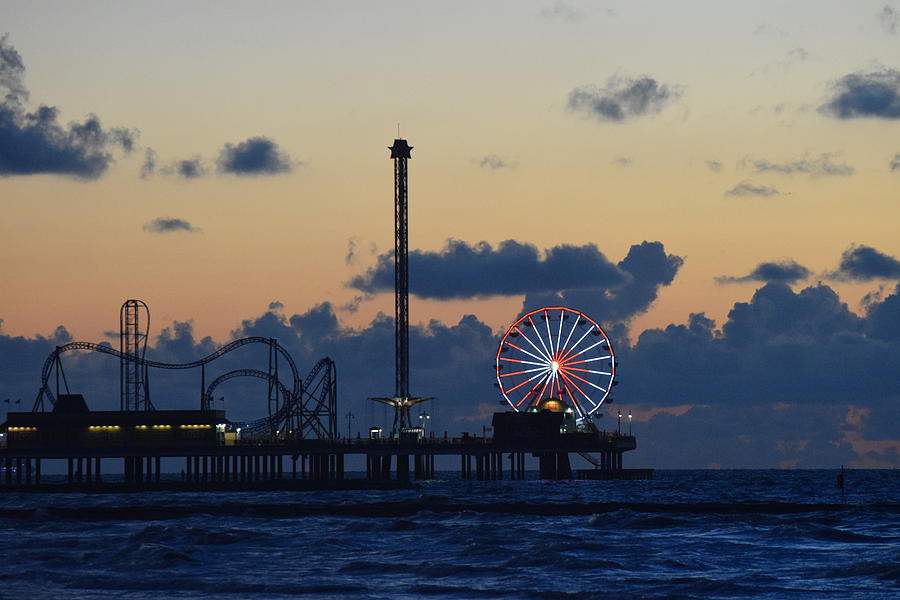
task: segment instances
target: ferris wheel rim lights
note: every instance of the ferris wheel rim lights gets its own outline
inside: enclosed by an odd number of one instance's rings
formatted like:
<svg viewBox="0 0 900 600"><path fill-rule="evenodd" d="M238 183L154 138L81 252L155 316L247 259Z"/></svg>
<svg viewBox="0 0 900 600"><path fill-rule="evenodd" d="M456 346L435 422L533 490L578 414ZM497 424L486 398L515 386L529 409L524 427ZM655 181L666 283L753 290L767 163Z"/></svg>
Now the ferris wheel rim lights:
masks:
<svg viewBox="0 0 900 600"><path fill-rule="evenodd" d="M606 401L615 382L616 370L615 354L610 339L598 322L582 312L565 306L549 306L530 311L518 318L508 329L501 340L496 355L496 381L504 400L517 412L531 409L547 398L567 399L576 413L579 421L590 417ZM607 364L594 369L592 363L609 360ZM590 334L601 339L583 344ZM505 371L505 367L514 365L520 370ZM571 327L564 327L565 322L574 317ZM535 322L535 315L544 321L543 325ZM517 337L528 343L516 344Z"/></svg>

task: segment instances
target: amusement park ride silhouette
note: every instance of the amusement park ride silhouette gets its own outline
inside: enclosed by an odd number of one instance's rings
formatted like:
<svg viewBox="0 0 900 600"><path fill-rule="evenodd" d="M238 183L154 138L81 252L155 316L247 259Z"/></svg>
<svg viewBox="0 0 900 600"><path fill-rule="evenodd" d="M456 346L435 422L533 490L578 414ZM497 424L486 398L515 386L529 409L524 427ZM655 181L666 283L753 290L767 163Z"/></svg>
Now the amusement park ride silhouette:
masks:
<svg viewBox="0 0 900 600"><path fill-rule="evenodd" d="M599 431L592 419L609 397L616 380L617 363L612 343L600 324L582 312L565 306L542 307L521 315L501 338L495 359L496 385L511 411L493 414L493 438L464 435L454 439L425 437L423 428L413 426L409 408L435 398L412 395L409 388L408 169L412 146L399 136L389 148L394 162L395 270L395 388L393 396L370 398L394 408L394 426L389 438L341 439L337 433L336 368L331 357L320 358L303 380L291 354L275 338L249 337L235 340L204 357L185 363L164 363L146 357L151 313L142 300L126 299L120 310L119 350L105 344L74 342L59 346L44 361L39 390L31 413L10 413L0 433L6 436L7 448L1 449L8 487L12 471L28 487L34 465L39 486L41 459L68 459L68 485L101 480L101 458L124 458L125 484L160 484L161 456L185 458L185 479L208 488L261 480L282 482L283 462L292 459L292 480L344 481L344 455L366 454L366 481L386 482L394 471L399 484L410 480L409 457L414 457L416 479L434 477L436 455L458 455L462 479L475 479L503 479L503 457L508 454L510 477L524 478L526 452L539 459L541 478L564 479L573 477L568 455L577 452L596 467L578 475L590 478L649 478L651 470L622 470L622 453L636 448L634 436ZM89 411L82 396L70 392L61 358L69 351L87 351L118 357L120 364L120 411ZM268 414L247 423L228 422L223 411L213 410L215 389L227 381L241 376L266 380ZM150 396L150 369L200 370L199 411L157 411ZM250 343L264 346L268 353L268 370L246 368L231 370L206 383L206 365Z"/></svg>
<svg viewBox="0 0 900 600"><path fill-rule="evenodd" d="M151 400L149 369L183 370L200 369L200 411L212 411L215 388L226 381L240 377L250 377L265 380L268 385L268 415L240 425L244 437L284 438L288 437L330 439L336 436L336 371L334 361L329 356L319 360L302 381L295 360L275 338L247 337L232 341L205 357L186 363L165 363L145 358L151 314L148 307L142 300L129 299L124 302L120 311L120 349L116 350L109 346L87 342L73 342L57 347L45 360L41 375L41 385L33 407L34 413L45 410L45 399L53 409L62 390L70 393L61 358L63 354L72 351L90 351L120 358L120 411L153 411L154 407ZM262 344L268 349L268 370L238 369L227 372L206 385L206 365L247 344ZM279 364L281 360L289 367L291 385L289 389L279 378ZM55 392L49 382L55 377Z"/></svg>

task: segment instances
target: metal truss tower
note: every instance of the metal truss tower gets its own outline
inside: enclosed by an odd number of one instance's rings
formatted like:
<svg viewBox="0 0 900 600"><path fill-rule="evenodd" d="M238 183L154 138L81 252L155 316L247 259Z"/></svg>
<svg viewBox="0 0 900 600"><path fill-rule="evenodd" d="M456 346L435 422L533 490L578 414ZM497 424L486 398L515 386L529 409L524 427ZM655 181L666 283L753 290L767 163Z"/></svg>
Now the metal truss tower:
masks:
<svg viewBox="0 0 900 600"><path fill-rule="evenodd" d="M120 310L120 411L141 410L152 410L152 405L150 401L148 367L144 360L149 334L150 315L148 306L141 300L129 299L124 302Z"/></svg>
<svg viewBox="0 0 900 600"><path fill-rule="evenodd" d="M394 161L395 215L395 368L396 377L395 398L409 398L409 329L408 298L408 175L407 162L411 157L412 147L403 139L395 139L391 151L391 157ZM408 418L401 420L401 426L408 426ZM402 421L407 421L404 425Z"/></svg>
<svg viewBox="0 0 900 600"><path fill-rule="evenodd" d="M391 398L374 398L372 399L392 406L396 409L392 433L396 434L411 426L409 411L411 406L433 398L427 397L411 397L409 389L409 315L408 254L408 165L412 148L405 139L397 138L389 148L394 164L395 266L395 395Z"/></svg>

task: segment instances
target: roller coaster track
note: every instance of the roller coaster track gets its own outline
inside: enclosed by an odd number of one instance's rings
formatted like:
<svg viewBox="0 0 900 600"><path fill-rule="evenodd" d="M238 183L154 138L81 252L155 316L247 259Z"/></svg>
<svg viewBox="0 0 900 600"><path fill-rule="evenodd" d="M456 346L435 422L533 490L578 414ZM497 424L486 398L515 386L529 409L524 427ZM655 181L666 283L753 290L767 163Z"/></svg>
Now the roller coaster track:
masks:
<svg viewBox="0 0 900 600"><path fill-rule="evenodd" d="M255 369L238 369L223 374L210 383L204 394L204 406L208 409L212 408L215 389L224 382L239 377L251 377L266 380L277 386L286 400L282 406L275 414L245 424L242 428L248 437L261 432L271 435L280 432L290 432L305 439L308 432L321 439L333 438L336 433L333 418L336 389L336 376L334 362L328 356L317 362L306 377L301 388L302 392L299 396L290 391L270 373ZM327 428L323 423L322 416L328 424Z"/></svg>
<svg viewBox="0 0 900 600"><path fill-rule="evenodd" d="M210 383L204 395L204 406L206 410L211 410L213 403L213 393L220 384L231 379L241 377L252 377L266 380L277 386L285 400L281 408L274 414L245 424L242 428L250 435L256 432L264 432L270 435L273 431L277 435L278 430L286 430L290 427L291 418L297 408L296 397L276 378L268 372L255 369L238 369L223 374Z"/></svg>
<svg viewBox="0 0 900 600"><path fill-rule="evenodd" d="M60 355L66 352L76 350L83 350L101 353L117 357L154 368L169 369L189 369L204 365L242 346L253 343L274 344L277 351L287 362L290 368L293 380L293 388L288 398L299 398L302 394L302 385L297 367L289 353L276 340L255 336L236 340L220 348L214 352L200 359L185 363L167 363L154 361L123 353L108 346L89 342L72 342L56 348L45 361L42 371L41 380L41 387L32 410L38 411L42 405L42 400L46 396L51 403L55 405L56 399L49 386L49 377L54 365L58 362Z"/></svg>
<svg viewBox="0 0 900 600"><path fill-rule="evenodd" d="M300 427L301 435L305 437L307 432L311 432L320 439L331 439L337 436L335 419L336 411L336 368L333 360L329 356L319 360L310 371L303 383L303 398ZM327 431L322 424L322 417L325 417L329 425Z"/></svg>

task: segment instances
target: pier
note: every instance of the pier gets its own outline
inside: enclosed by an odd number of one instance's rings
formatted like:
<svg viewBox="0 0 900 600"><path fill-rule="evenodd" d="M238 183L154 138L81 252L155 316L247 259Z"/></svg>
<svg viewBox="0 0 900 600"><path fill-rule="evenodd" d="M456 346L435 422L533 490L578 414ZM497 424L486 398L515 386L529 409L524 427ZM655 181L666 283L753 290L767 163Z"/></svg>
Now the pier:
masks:
<svg viewBox="0 0 900 600"><path fill-rule="evenodd" d="M352 487L392 487L435 478L435 458L452 456L461 480L491 481L524 479L527 454L537 458L540 478L554 480L579 478L594 479L649 478L648 472L622 469L622 453L636 448L635 437L614 432L580 432L525 439L514 437L407 437L379 439L265 439L241 440L225 435L225 414L221 411L101 411L70 415L54 413L10 413L2 433L6 447L0 450L0 488L22 490L47 488L41 477L49 460L65 463L65 483L54 488L176 488L213 490L286 488L309 489ZM365 478L348 479L345 467L348 456L364 456ZM593 461L596 469L573 471L569 458L575 452ZM182 466L182 479L162 478L162 460ZM116 485L112 484L111 472L116 473Z"/></svg>

